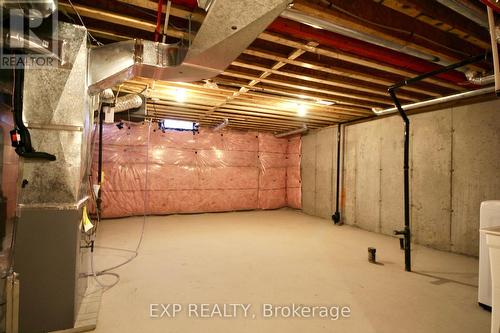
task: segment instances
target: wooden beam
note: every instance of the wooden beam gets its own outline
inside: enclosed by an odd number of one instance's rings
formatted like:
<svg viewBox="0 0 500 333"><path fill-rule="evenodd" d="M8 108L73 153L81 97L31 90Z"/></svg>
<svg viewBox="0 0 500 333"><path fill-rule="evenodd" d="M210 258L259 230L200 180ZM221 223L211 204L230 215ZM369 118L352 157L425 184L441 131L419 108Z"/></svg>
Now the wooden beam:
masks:
<svg viewBox="0 0 500 333"><path fill-rule="evenodd" d="M222 77L218 77L213 80L219 84L224 85L232 85L240 87L243 86L248 88L252 91L268 94L275 94L275 95L291 97L295 98L295 102L300 102L310 100L322 100L326 99L331 101L333 96L331 96L308 92L308 93L286 88L274 86L266 85L253 86L253 87L227 80ZM341 100L336 99L334 102L338 107L339 105L346 106L352 106L362 108L369 109L378 105L377 103L365 102L353 100L349 100L345 99Z"/></svg>
<svg viewBox="0 0 500 333"><path fill-rule="evenodd" d="M256 124L273 125L288 125L294 127L299 127L303 123L319 126L325 126L335 122L335 120L327 121L311 121L310 119L302 118L289 118L272 115L272 120L270 117L251 112L250 112L225 108L216 112L222 113L231 120L240 119ZM196 117L196 114L192 114L167 108L157 108L155 113L152 111L150 115L174 115L190 117ZM152 105L151 110L153 110Z"/></svg>
<svg viewBox="0 0 500 333"><path fill-rule="evenodd" d="M364 86L361 84L356 85L343 82L343 81L335 79L330 79L328 80L316 77L309 76L304 74L291 71L284 71L266 68L258 65L254 65L243 62L238 61L234 61L231 66L234 66L257 70L267 73L280 75L297 79L304 81L313 82L329 85L335 87L337 87L370 93L383 96L387 96L387 87L379 87L379 89L375 89L370 87ZM397 96L400 96L402 100L413 101L418 101L419 99L409 96L406 94L402 93Z"/></svg>
<svg viewBox="0 0 500 333"><path fill-rule="evenodd" d="M272 95L264 94L257 92L250 91L243 94L238 98L233 101L236 101L240 98L244 98L244 100L252 102L254 104L271 103L275 103L275 101L287 103L292 103L298 101L295 99L290 99L281 97L276 95ZM320 105L321 109L326 112L349 112L345 114L352 115L357 115L361 116L366 115L371 115L373 111L359 107L337 104L332 105L334 106ZM309 107L318 107L317 102L313 103L306 100L300 101Z"/></svg>
<svg viewBox="0 0 500 333"><path fill-rule="evenodd" d="M474 22L469 20L463 16L436 1L430 0L386 0L381 3L388 7L427 23L431 24L436 20L440 21L434 27L456 35L485 50L491 48L488 31Z"/></svg>
<svg viewBox="0 0 500 333"><path fill-rule="evenodd" d="M290 83L284 80L278 79L260 79L261 82L265 83L304 91L308 91L320 93L333 96L337 99L341 101L343 97L386 105L392 105L392 104L389 98L382 98L367 96L363 96L355 94L346 93L342 93L337 91L320 88L314 86L308 85L301 85L293 83ZM253 76L248 74L241 73L231 70L227 70L222 73L222 75L238 78L252 80L257 78Z"/></svg>
<svg viewBox="0 0 500 333"><path fill-rule="evenodd" d="M339 25L393 42L402 46L408 46L425 53L438 56L442 59L453 63L465 57L480 54L484 51L480 48L442 30L423 24L416 20L389 8L371 1L357 0L346 1L342 0L331 0L333 6L329 8L303 0L295 0L294 8L310 15L334 22Z"/></svg>
<svg viewBox="0 0 500 333"><path fill-rule="evenodd" d="M371 61L364 61L359 58L345 55L341 56L338 52L333 52L318 48L308 47L292 41L280 38L268 33L264 33L259 37L261 38L292 47L299 45L301 50L333 57L341 60L363 65L394 73L408 77L416 74L400 70L390 66L384 66ZM79 5L74 5L81 15L103 21L136 28L153 33L156 25L150 22L133 18L88 7ZM464 89L451 84L441 82L440 80L430 79L427 81L449 88L457 90L464 90ZM187 34L173 29L169 29L167 34L173 37L188 39ZM59 5L71 12L74 12L70 5L62 2ZM118 39L122 39L126 36L114 36ZM113 37L109 32L106 37Z"/></svg>
<svg viewBox="0 0 500 333"><path fill-rule="evenodd" d="M247 105L241 106L236 103L234 104L228 104L223 107L224 110L230 109L240 111L251 111L254 115L274 117L275 115L280 116L285 116L284 119L301 119L296 113L295 111L273 109ZM203 107L187 103L184 104L167 101L162 100L148 103L158 109L165 109L181 111L186 110L204 114L209 107ZM336 120L344 120L351 117L339 116L331 112L318 112L313 109L309 110L307 119L313 121L320 121L320 122Z"/></svg>
<svg viewBox="0 0 500 333"><path fill-rule="evenodd" d="M267 109L274 112L279 112L286 109L287 110L291 109L291 107L297 104L293 103L284 102L271 104L260 101L258 102L252 102L252 100L245 98L238 97L227 104L230 105L238 105L250 107L257 107L263 109ZM320 115L325 117L329 117L334 116L340 118L344 117L359 116L363 116L372 113L364 112L354 112L342 113L346 110L339 109L335 109L329 108L327 109L317 105L312 106L312 107L306 104L302 104L310 110L310 114L316 115Z"/></svg>
<svg viewBox="0 0 500 333"><path fill-rule="evenodd" d="M238 111L249 111L256 115L268 117L273 117L285 119L297 119L295 120L307 119L308 121L329 122L333 120L340 120L352 117L341 117L337 116L333 113L326 115L319 115L313 110L308 110L307 117L300 117L296 111L284 110L271 110L260 107L256 107L242 106L236 104L230 103L223 107L218 110L229 110L227 109Z"/></svg>
<svg viewBox="0 0 500 333"><path fill-rule="evenodd" d="M230 101L235 98L239 96L240 94L248 92L250 88L255 86L260 83L264 79L272 73L268 71L264 71L258 78L254 78L248 83L248 87L246 86L241 86L238 92L233 93L233 96L227 97L226 101L220 103L219 105L215 106L205 114L205 117L216 111L217 109L222 107ZM289 54L288 59L292 60L297 58L306 52L300 49L295 50ZM276 70L286 65L286 63L278 61L272 66L271 70ZM314 42L309 42L306 46L317 46L318 44Z"/></svg>
<svg viewBox="0 0 500 333"><path fill-rule="evenodd" d="M240 108L244 110L249 110L274 113L279 114L281 113L286 114L283 108L291 105L295 102L290 99L277 98L278 101L269 102L270 98L256 98L256 96L248 93L244 93L233 100L227 105L238 105L234 108ZM343 106L318 106L317 104L305 102L304 105L310 109L308 117L312 119L328 119L333 117L339 120L344 120L353 116L363 116L371 113L371 111L367 111L350 108L343 109ZM154 103L174 107L180 109L185 108L202 110L205 111L213 108L213 104L206 101L204 97L196 96L194 92L189 92L189 97L185 103L180 103L174 100L167 94L150 94L150 97L158 97L163 99ZM126 82L122 87L121 92L137 92L143 88L130 89Z"/></svg>
<svg viewBox="0 0 500 333"><path fill-rule="evenodd" d="M171 4L170 15L184 19L188 20L190 19L195 22L199 23L203 21L205 15L200 11L191 12L178 6L174 4ZM157 12L158 4L156 1L144 0L116 0L119 2L135 6L140 8L147 9L152 11ZM164 6L162 11L165 15L166 11L166 6Z"/></svg>
<svg viewBox="0 0 500 333"><path fill-rule="evenodd" d="M133 92L138 92L144 89L144 85L148 85L154 89L151 92L155 97L166 98L166 96L159 93L155 93L155 89L168 89L174 87L180 87L191 90L190 92L203 94L203 96L199 96L199 98L204 99L206 93L224 98L232 95L232 91L219 88L208 88L194 84L189 83L167 82L157 82L155 86L151 83L152 80L140 78L136 78L126 82L123 87L136 86ZM258 104L267 101L270 103L296 103L299 101L309 107L317 107L317 104L308 100L299 99L296 93L294 94L295 98L287 98L276 95L262 94L251 92L241 93L237 98L244 98L251 101L255 104ZM340 104L336 104L332 106L322 106L321 108L326 111L339 112L344 112L350 115L355 115L372 114L372 112L365 109L371 107L364 104L360 105L364 108L354 107ZM317 100L325 98L323 96L306 96L311 100ZM272 90L276 93L283 93L286 91L276 90ZM255 87L257 91L262 89ZM226 91L231 94L227 95ZM221 91L225 92L221 95Z"/></svg>
<svg viewBox="0 0 500 333"><path fill-rule="evenodd" d="M253 48L249 48L243 52L249 55L266 59L284 62L296 66L336 75L341 75L349 78L380 84L388 87L396 83L395 81L387 80L374 75L346 69L341 69L333 67L326 67L319 62L315 62L299 60L290 60L268 51L260 50ZM414 87L404 87L401 89L435 97L441 96L441 94L432 91Z"/></svg>
<svg viewBox="0 0 500 333"><path fill-rule="evenodd" d="M403 76L407 78L413 77L419 74L414 72L398 68L399 67L379 63L371 60L332 50L324 47L307 47L303 46L303 43L297 42L273 33L265 32L258 36L261 39L288 46L303 49L313 54L323 55L343 61L395 74ZM465 88L456 86L456 85L440 79L430 78L422 81L428 82L443 87L454 90L465 91Z"/></svg>
<svg viewBox="0 0 500 333"><path fill-rule="evenodd" d="M87 28L89 32L93 33L91 34L97 37L101 37L109 40L120 41L128 40L133 39L132 37L114 33L114 32L105 31L100 29L92 28Z"/></svg>
<svg viewBox="0 0 500 333"><path fill-rule="evenodd" d="M149 32L154 32L156 28L156 24L150 21L130 17L107 11L97 9L86 6L74 4L74 6L81 16L87 17L106 22L130 27ZM169 28L167 31L167 35L177 38L186 40L190 38L188 33ZM62 2L59 2L59 7L71 13L76 14L74 10L70 4Z"/></svg>

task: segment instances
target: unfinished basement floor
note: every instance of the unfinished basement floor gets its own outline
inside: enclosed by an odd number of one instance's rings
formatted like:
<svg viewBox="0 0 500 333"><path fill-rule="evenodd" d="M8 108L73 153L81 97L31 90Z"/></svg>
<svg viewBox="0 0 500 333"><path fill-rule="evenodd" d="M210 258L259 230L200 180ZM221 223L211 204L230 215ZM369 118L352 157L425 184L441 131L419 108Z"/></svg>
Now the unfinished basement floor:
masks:
<svg viewBox="0 0 500 333"><path fill-rule="evenodd" d="M441 332L489 332L491 314L477 306L477 259L419 247L413 251L415 273L408 273L403 270L403 254L396 239L346 226L334 226L329 221L288 209L282 210L148 217L139 257L129 264L117 270L121 277L120 283L103 295L96 333L157 332L357 332ZM254 317L200 319L188 318L186 308L175 318L152 319L149 312L151 303L209 304L251 303ZM310 305L350 306L352 316L336 321L318 318L310 319L261 318L261 306L264 302L279 305L301 304ZM142 217L103 221L97 245L132 249L136 246L140 233ZM97 270L122 261L128 254L98 248L96 258ZM367 250L369 246L377 247L378 265L367 263Z"/></svg>

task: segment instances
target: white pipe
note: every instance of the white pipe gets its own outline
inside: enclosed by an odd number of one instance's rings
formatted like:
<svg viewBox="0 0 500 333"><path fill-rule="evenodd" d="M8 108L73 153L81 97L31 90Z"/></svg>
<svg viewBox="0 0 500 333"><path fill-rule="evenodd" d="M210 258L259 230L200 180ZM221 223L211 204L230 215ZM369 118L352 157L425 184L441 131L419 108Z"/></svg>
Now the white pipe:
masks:
<svg viewBox="0 0 500 333"><path fill-rule="evenodd" d="M324 20L320 18L314 17L293 9L286 9L281 15L281 17L295 21L318 29L322 29L348 37L364 41L376 45L403 53L445 66L449 65L450 63L439 59L438 57L425 53L415 49L364 33L338 25L331 21Z"/></svg>
<svg viewBox="0 0 500 333"><path fill-rule="evenodd" d="M229 119L227 118L225 118L222 123L219 124L215 127L214 127L213 131L219 131L226 127L229 123Z"/></svg>
<svg viewBox="0 0 500 333"><path fill-rule="evenodd" d="M493 86L489 87L483 88L477 90L469 91L452 95L441 97L435 99L403 105L402 108L406 111L419 108L435 105L444 103L463 99L482 95L496 91ZM395 107L386 109L374 108L371 110L377 115L382 115L396 112L399 110Z"/></svg>
<svg viewBox="0 0 500 333"><path fill-rule="evenodd" d="M306 124L304 124L301 128L285 132L277 134L275 134L276 139L277 138L281 138L293 135L300 134L304 133L308 131L308 128Z"/></svg>
<svg viewBox="0 0 500 333"><path fill-rule="evenodd" d="M488 21L489 25L491 42L493 62L494 67L495 87L495 92L497 96L500 96L500 70L499 63L498 48L496 35L496 31L494 14L493 9L488 6L487 7Z"/></svg>

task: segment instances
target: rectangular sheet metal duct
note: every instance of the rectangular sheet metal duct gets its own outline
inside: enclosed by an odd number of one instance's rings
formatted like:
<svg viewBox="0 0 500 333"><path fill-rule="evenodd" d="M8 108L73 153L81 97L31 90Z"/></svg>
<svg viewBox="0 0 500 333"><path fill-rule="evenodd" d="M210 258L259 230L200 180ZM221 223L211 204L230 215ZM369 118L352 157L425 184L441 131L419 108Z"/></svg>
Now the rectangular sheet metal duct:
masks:
<svg viewBox="0 0 500 333"><path fill-rule="evenodd" d="M73 327L80 300L86 288L86 278L80 276L80 269L87 272L85 254L80 246L82 207L86 203L88 187L87 171L90 154L90 136L94 115L90 112L87 90L87 32L83 27L60 23L58 37L69 43L68 64L62 67L55 63L53 67L27 68L24 75L23 104L24 122L30 130L34 150L47 152L56 155L56 161L22 158L20 162L19 175L18 201L18 212L19 220L17 232L14 265L14 272L19 273L20 287L19 331L25 333L59 330Z"/></svg>
<svg viewBox="0 0 500 333"><path fill-rule="evenodd" d="M191 82L211 78L219 74L253 42L262 31L290 4L292 0L214 0L198 32L188 48L184 46L175 44L165 44L142 40L133 40L115 43L92 49L90 55L89 81L90 85L89 89L92 94L114 86L132 77L139 76L159 80L186 82Z"/></svg>

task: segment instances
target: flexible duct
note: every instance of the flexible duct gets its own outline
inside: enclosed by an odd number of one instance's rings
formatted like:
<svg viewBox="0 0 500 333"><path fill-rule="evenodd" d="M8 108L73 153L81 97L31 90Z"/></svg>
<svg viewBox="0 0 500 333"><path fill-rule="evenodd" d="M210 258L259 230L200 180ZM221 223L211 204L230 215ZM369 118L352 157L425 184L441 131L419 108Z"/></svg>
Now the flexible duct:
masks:
<svg viewBox="0 0 500 333"><path fill-rule="evenodd" d="M227 118L225 118L222 123L218 124L213 130L215 131L219 131L226 127L229 123L229 119Z"/></svg>
<svg viewBox="0 0 500 333"><path fill-rule="evenodd" d="M475 85L482 85L480 86L487 85L493 83L495 79L493 75L484 76L480 76L477 72L473 71L469 71L465 73L467 80L471 83Z"/></svg>
<svg viewBox="0 0 500 333"><path fill-rule="evenodd" d="M498 51L497 38L496 34L495 17L493 10L490 6L487 6L487 12L490 35L493 61L494 70L495 92L497 96L500 96L500 67Z"/></svg>
<svg viewBox="0 0 500 333"><path fill-rule="evenodd" d="M101 99L103 102L112 103L115 98L115 96L113 91L110 87L109 89L105 89L100 95Z"/></svg>
<svg viewBox="0 0 500 333"><path fill-rule="evenodd" d="M122 96L117 98L116 101L114 108L114 112L116 113L138 108L142 106L143 102L143 100L140 95L136 94L127 94L129 95Z"/></svg>
<svg viewBox="0 0 500 333"><path fill-rule="evenodd" d="M276 138L281 138L298 134L300 134L304 133L308 131L308 128L306 124L303 125L303 126L297 129L281 133L275 135Z"/></svg>
<svg viewBox="0 0 500 333"><path fill-rule="evenodd" d="M29 0L22 1L4 0L0 0L0 6L11 9L20 9L24 11L27 16L48 18L57 8L57 1L53 0L35 0L27 1Z"/></svg>
<svg viewBox="0 0 500 333"><path fill-rule="evenodd" d="M444 103L463 99L482 95L496 91L494 87L487 87L480 89L451 95L425 101L408 104L402 106L403 110L407 111L410 110ZM386 109L374 108L372 110L376 115L380 115L392 113L399 111L396 107Z"/></svg>

